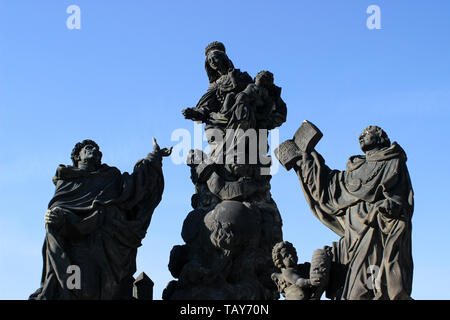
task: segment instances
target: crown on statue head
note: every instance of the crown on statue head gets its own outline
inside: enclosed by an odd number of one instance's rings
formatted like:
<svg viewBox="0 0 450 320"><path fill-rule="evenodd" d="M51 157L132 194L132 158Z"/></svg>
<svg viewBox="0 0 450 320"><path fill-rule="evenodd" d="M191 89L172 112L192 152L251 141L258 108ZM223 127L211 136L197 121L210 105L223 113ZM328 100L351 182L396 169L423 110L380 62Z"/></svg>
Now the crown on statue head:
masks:
<svg viewBox="0 0 450 320"><path fill-rule="evenodd" d="M222 51L225 53L225 47L223 43L216 41L209 43L208 45L205 49L205 55L208 55L209 52L213 50L217 50Z"/></svg>

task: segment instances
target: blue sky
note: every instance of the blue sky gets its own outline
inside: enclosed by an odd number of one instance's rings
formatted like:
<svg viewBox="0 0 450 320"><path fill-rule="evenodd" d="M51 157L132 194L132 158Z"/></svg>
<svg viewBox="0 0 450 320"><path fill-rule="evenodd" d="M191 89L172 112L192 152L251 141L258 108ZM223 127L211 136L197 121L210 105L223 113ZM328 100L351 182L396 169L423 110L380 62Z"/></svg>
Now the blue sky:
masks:
<svg viewBox="0 0 450 320"><path fill-rule="evenodd" d="M417 299L450 299L450 253L448 249L450 214L447 204L450 174L448 167L450 104L450 1L396 1L366 0L340 1L233 1L222 2L200 1L112 1L92 0L50 1L0 0L0 299L26 299L39 285L42 266L41 248L45 236L43 218L54 189L51 179L58 164L70 164L70 153L74 144L86 138L95 139L101 147L104 162L121 170L131 172L135 162L152 150L152 137L156 137L161 146L175 145L178 141L171 141L171 133L180 127L193 132L193 124L182 117L180 109L194 105L209 85L204 69L204 47L211 41L222 40L235 66L254 75L262 69L274 72L276 84L283 88L282 96L288 107L287 121L279 130L281 141L290 138L303 120L308 119L319 127L324 135L317 147L330 167L343 170L349 157L360 152L357 138L364 127L374 124L385 129L392 141L396 141L405 149L415 195L415 210L413 220L413 248L414 268L413 297ZM138 253L138 273L145 271L155 282L155 298L160 300L162 290L172 278L167 268L170 248L183 242L180 235L182 223L190 209L190 198L194 190L187 165L176 165L167 159L164 164L166 186L162 201L155 211L148 233ZM339 239L311 215L295 173L281 169L272 177L272 195L282 215L284 238L296 245L300 262L310 260L313 250ZM381 31L366 28L367 6L377 4L381 10ZM66 27L67 7L74 4L81 8L81 30L70 30Z"/></svg>

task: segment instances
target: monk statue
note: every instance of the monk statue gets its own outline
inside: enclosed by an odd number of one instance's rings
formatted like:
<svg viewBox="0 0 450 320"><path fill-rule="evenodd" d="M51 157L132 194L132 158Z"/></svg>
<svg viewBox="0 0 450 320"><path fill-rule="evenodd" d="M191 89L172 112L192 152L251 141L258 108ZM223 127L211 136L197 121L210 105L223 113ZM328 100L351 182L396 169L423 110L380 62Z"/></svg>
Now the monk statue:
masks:
<svg viewBox="0 0 450 320"><path fill-rule="evenodd" d="M52 180L56 187L55 194L49 203L45 218L46 235L43 247L43 270L40 288L29 297L35 300L64 299L68 300L79 299L132 299L137 250L146 234L154 210L161 200L164 187L162 167L162 158L170 155L171 149L160 149L155 139L153 150L147 157L137 162L132 174L122 173L116 168L101 163L102 154L97 143L91 140L85 140L76 144L71 155L73 166L59 165Z"/></svg>
<svg viewBox="0 0 450 320"><path fill-rule="evenodd" d="M326 290L328 298L347 300L390 299L410 299L412 287L413 267L411 248L411 220L413 213L413 191L406 163L407 159L405 152L396 142L391 143L385 131L376 126L368 126L359 137L360 146L364 154L350 157L345 171L331 170L325 163L324 158L313 148L322 135L312 123L305 121L292 139L282 143L276 152L278 159L287 169L294 168L300 180L307 201L314 215L326 226L339 236L340 240L332 245L332 263L329 284Z"/></svg>

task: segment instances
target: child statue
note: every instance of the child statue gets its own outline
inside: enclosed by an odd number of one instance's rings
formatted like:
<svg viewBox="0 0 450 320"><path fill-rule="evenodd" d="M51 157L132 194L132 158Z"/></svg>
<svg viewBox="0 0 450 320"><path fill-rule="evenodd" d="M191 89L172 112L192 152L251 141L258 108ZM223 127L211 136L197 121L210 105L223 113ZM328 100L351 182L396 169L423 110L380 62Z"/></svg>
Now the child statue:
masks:
<svg viewBox="0 0 450 320"><path fill-rule="evenodd" d="M279 126L286 120L286 106L284 102L281 98L281 89L274 84L274 78L272 73L268 71L260 71L254 79L254 83L248 84L244 90L236 94L232 92L227 94L222 107L219 112L210 114L211 122L224 126L229 129L267 129L269 130Z"/></svg>
<svg viewBox="0 0 450 320"><path fill-rule="evenodd" d="M272 279L276 284L280 292L286 300L319 300L328 282L330 265L331 261L326 249L323 250L319 249L314 252L311 265L310 263L297 264L298 258L296 250L292 244L287 241L283 241L276 244L273 248L272 256L275 266L281 270L281 273L272 273Z"/></svg>

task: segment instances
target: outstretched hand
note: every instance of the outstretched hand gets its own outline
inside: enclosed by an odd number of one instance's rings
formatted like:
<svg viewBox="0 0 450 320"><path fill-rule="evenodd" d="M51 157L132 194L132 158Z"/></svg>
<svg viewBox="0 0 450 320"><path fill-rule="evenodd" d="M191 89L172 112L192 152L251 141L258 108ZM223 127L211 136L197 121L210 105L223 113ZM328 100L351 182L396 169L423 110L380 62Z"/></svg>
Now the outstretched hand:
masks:
<svg viewBox="0 0 450 320"><path fill-rule="evenodd" d="M182 110L182 113L186 120L187 119L194 120L194 121L198 121L202 119L202 114L198 111L193 108L187 108Z"/></svg>
<svg viewBox="0 0 450 320"><path fill-rule="evenodd" d="M157 142L155 138L153 138L153 154L157 154L161 156L162 157L166 157L170 156L173 148L174 147L166 148L161 149Z"/></svg>

